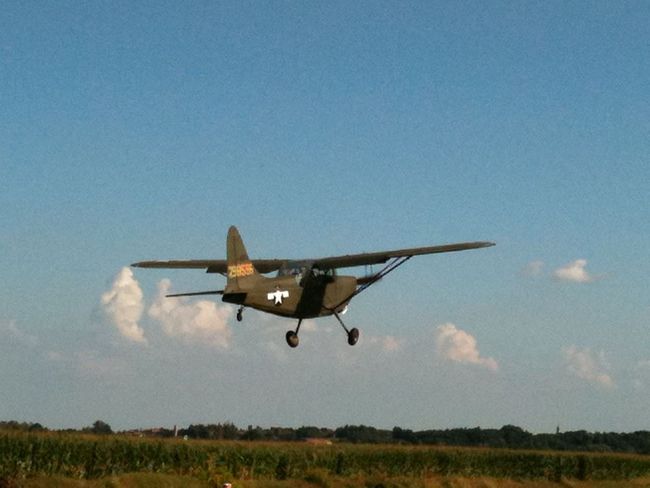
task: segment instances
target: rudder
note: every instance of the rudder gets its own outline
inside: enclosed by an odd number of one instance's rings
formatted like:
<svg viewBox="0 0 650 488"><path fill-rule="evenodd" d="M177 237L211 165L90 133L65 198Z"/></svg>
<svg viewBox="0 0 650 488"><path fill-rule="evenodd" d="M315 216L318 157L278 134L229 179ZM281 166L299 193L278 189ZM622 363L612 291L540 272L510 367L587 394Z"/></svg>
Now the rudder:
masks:
<svg viewBox="0 0 650 488"><path fill-rule="evenodd" d="M232 225L229 229L227 239L227 277L228 281L227 288L239 288L239 279L259 275L249 258L242 239L236 227Z"/></svg>

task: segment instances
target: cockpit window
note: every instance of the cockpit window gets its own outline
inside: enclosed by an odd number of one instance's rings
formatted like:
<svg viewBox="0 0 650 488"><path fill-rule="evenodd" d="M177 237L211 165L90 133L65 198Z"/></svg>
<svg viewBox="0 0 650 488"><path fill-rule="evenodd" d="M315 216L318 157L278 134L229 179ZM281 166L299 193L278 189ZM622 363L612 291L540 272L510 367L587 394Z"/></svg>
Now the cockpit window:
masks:
<svg viewBox="0 0 650 488"><path fill-rule="evenodd" d="M318 277L320 276L325 277L332 277L336 274L334 269L331 268L327 269L321 269L316 266L312 266L312 262L288 262L278 270L278 276L295 276L300 277L304 276L307 272L311 271L313 277Z"/></svg>
<svg viewBox="0 0 650 488"><path fill-rule="evenodd" d="M320 277L318 276L326 277L330 277L334 276L335 272L336 271L332 268L326 269L321 269L316 266L312 267L312 273L314 277Z"/></svg>
<svg viewBox="0 0 650 488"><path fill-rule="evenodd" d="M309 267L306 263L294 262L288 262L278 270L278 276L300 276L304 275L307 271Z"/></svg>

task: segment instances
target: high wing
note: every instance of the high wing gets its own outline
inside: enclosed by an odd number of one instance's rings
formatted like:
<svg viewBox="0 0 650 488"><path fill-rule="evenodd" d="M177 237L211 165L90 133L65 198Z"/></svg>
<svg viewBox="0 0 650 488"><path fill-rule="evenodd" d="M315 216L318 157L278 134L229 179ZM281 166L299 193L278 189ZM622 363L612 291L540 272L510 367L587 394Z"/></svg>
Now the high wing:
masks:
<svg viewBox="0 0 650 488"><path fill-rule="evenodd" d="M150 268L185 269L206 269L206 273L214 273L227 274L227 260L173 260L163 261L155 260L153 261L143 261L132 264L133 267ZM255 259L251 261L258 272L263 273L269 273L277 270L288 260L276 259Z"/></svg>
<svg viewBox="0 0 650 488"><path fill-rule="evenodd" d="M305 260L300 261L311 262L313 266L325 269L343 268L384 263L393 258L409 258L413 256L460 251L494 246L492 242L479 241L413 248L376 252L355 254ZM133 267L150 268L187 269L205 269L207 273L218 273L223 274L227 273L227 260L155 260L153 261L143 261L132 264ZM251 261L258 272L263 273L268 273L279 270L289 259L253 259Z"/></svg>
<svg viewBox="0 0 650 488"><path fill-rule="evenodd" d="M314 260L314 265L322 269L343 268L384 263L393 258L409 258L413 256L460 251L494 246L494 242L481 242L472 242L449 244L434 246L402 249L389 251L366 253L339 256L323 258Z"/></svg>
<svg viewBox="0 0 650 488"><path fill-rule="evenodd" d="M358 288L333 308L334 310L365 290L399 267L414 256L421 255L461 251L494 246L496 243L480 241L474 242L459 243L425 247L401 249L397 250L349 255L326 258L315 260L313 265L322 268L341 268L376 264L387 263L379 272L366 276L357 279Z"/></svg>

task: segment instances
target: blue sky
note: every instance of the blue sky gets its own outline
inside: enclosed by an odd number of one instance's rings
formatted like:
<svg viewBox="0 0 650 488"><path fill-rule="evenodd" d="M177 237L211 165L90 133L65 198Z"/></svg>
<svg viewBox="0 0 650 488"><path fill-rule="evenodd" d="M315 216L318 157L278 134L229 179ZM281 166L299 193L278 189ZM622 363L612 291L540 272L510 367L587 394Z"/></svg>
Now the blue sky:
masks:
<svg viewBox="0 0 650 488"><path fill-rule="evenodd" d="M362 423L391 428L499 427L510 422L533 431L576 429L629 431L649 428L646 412L650 399L649 304L650 102L650 7L645 2L553 2L529 2L295 2L65 2L43 5L9 1L0 16L0 271L0 391L0 418L41 422L52 427L89 425L99 417L116 428L231 421L237 424L335 426ZM360 343L351 349L335 320L326 317L307 324L298 350L287 350L283 333L295 323L250 312L237 324L231 306L206 300L162 301L157 296L162 285L181 292L216 288L224 281L197 271L123 270L128 264L142 259L223 258L227 228L236 223L252 257L314 257L470 240L496 240L496 248L415 259L354 301L345 322L361 329Z"/></svg>

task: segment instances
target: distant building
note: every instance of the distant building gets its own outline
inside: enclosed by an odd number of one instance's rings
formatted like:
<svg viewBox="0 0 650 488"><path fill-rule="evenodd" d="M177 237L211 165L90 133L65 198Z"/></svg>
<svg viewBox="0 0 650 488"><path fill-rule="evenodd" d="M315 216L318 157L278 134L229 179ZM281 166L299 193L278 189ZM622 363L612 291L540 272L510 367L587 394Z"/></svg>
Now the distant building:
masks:
<svg viewBox="0 0 650 488"><path fill-rule="evenodd" d="M316 445L332 445L332 441L330 439L320 438L305 438L304 441L309 444Z"/></svg>

